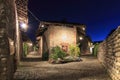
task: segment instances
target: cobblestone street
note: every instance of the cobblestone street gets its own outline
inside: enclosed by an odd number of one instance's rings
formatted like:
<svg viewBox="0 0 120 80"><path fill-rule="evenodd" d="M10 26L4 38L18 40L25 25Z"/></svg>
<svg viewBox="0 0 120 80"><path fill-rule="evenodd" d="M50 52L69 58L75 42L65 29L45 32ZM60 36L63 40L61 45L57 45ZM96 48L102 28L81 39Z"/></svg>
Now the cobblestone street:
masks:
<svg viewBox="0 0 120 80"><path fill-rule="evenodd" d="M111 80L109 76L108 76L104 67L98 62L97 58L90 56L84 57L86 56L80 58L83 60L79 62L73 62L62 64L49 64L49 63L45 61L37 62L22 62L20 66L18 68L14 76L14 79L17 80Z"/></svg>

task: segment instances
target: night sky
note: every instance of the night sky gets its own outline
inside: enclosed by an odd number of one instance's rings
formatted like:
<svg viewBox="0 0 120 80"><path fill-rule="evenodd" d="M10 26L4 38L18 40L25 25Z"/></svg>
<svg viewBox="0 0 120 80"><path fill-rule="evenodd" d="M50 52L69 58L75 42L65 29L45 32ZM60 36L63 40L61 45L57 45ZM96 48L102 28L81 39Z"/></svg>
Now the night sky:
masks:
<svg viewBox="0 0 120 80"><path fill-rule="evenodd" d="M28 9L41 21L60 21L64 19L65 19L69 22L73 22L77 23L84 24L87 26L87 30L86 31L87 35L91 36L92 40L93 41L97 41L104 40L108 34L111 30L117 28L120 24L120 0L29 0L29 2ZM29 13L29 25L28 34L33 38L36 28L37 29L39 22L38 20ZM34 38L33 40L35 40Z"/></svg>

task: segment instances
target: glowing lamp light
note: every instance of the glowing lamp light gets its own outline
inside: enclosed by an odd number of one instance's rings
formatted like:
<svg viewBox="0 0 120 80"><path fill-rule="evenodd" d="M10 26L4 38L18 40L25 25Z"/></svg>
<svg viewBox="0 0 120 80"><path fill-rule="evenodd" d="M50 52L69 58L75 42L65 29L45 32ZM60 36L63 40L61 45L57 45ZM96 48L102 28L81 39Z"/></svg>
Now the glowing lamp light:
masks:
<svg viewBox="0 0 120 80"><path fill-rule="evenodd" d="M67 40L67 36L65 35L66 34L62 35L62 40L65 41Z"/></svg>
<svg viewBox="0 0 120 80"><path fill-rule="evenodd" d="M41 25L42 29L44 26L45 25Z"/></svg>
<svg viewBox="0 0 120 80"><path fill-rule="evenodd" d="M83 40L83 37L78 38L81 40Z"/></svg>
<svg viewBox="0 0 120 80"><path fill-rule="evenodd" d="M27 28L27 24L23 23L20 24L21 28L26 30Z"/></svg>
<svg viewBox="0 0 120 80"><path fill-rule="evenodd" d="M13 40L12 42L11 40L10 45L12 45L13 47L14 44Z"/></svg>
<svg viewBox="0 0 120 80"><path fill-rule="evenodd" d="M29 47L30 46L34 45L32 43L28 43Z"/></svg>
<svg viewBox="0 0 120 80"><path fill-rule="evenodd" d="M84 26L82 29L85 30Z"/></svg>

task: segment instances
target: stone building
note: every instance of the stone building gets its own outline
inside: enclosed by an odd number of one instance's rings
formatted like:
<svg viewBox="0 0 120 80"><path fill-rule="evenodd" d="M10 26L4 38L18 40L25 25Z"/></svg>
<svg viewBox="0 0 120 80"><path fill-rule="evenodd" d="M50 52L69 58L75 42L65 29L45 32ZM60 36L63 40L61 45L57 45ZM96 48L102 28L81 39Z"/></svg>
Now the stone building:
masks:
<svg viewBox="0 0 120 80"><path fill-rule="evenodd" d="M14 0L10 0L4 1L6 0L0 0L0 80L12 80L12 77L15 70L15 64L14 66L15 62L14 64L15 56L14 58L15 52L14 46L15 34L16 18L15 18L16 16L15 11L15 7Z"/></svg>
<svg viewBox="0 0 120 80"><path fill-rule="evenodd" d="M21 60L23 56L22 52L23 54L23 42L22 37L24 37L20 34L24 34L25 31L27 31L28 25L27 27L28 23L28 0L15 0L16 6L16 16L17 14L16 19L17 19L16 24L16 44L17 44L16 48L16 52L17 62L19 63Z"/></svg>
<svg viewBox="0 0 120 80"><path fill-rule="evenodd" d="M23 16L27 14L26 8L27 6L27 1L29 0L0 0L0 80L14 80L12 79L13 77L13 73L15 72L17 64L17 60L18 62L19 60L20 59L18 55L20 54L21 48L20 44L21 44L20 36L21 36L19 28L19 23L24 20L21 19L25 18L24 21L26 21L27 17Z"/></svg>
<svg viewBox="0 0 120 80"><path fill-rule="evenodd" d="M90 52L89 46L91 45L91 40L86 37L86 26L82 24L73 23L65 22L49 22L45 21L47 22L41 21L43 22L40 22L39 28L37 32L37 40L39 48L39 50L38 51L41 56L45 53L47 52L50 53L51 48L56 46L60 46L64 51L68 52L68 49L69 45L75 45L79 44L79 46L81 50L81 54L89 54Z"/></svg>

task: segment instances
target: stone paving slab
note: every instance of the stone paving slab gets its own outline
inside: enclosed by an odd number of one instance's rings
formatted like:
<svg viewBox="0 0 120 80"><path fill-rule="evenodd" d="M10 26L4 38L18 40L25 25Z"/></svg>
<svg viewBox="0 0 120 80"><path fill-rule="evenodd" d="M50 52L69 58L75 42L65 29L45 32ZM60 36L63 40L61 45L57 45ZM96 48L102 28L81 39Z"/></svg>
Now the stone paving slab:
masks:
<svg viewBox="0 0 120 80"><path fill-rule="evenodd" d="M94 57L88 56L90 57L81 57L82 61L78 62L73 62L62 64L49 64L49 63L45 61L37 62L22 62L20 66L18 68L14 76L14 80L111 80L109 76L108 76L106 71L104 67L100 64L96 58Z"/></svg>

